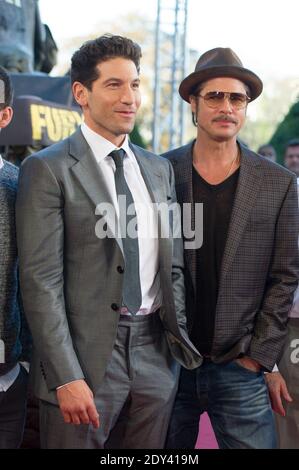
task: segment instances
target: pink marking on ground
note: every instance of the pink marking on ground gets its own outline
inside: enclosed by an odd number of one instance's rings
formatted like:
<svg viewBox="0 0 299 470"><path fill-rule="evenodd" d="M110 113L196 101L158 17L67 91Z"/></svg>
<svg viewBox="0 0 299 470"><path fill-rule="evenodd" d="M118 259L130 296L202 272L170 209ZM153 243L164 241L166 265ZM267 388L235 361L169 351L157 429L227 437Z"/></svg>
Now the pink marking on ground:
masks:
<svg viewBox="0 0 299 470"><path fill-rule="evenodd" d="M218 449L218 445L214 434L208 414L206 412L201 415L200 421L199 432L199 433L196 445L196 448L201 449Z"/></svg>

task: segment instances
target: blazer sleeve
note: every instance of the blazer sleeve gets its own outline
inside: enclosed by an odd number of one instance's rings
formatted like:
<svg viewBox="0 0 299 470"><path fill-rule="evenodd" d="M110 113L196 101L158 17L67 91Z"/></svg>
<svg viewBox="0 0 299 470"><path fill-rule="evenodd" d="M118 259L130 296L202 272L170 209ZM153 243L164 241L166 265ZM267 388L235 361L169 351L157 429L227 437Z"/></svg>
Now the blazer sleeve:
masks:
<svg viewBox="0 0 299 470"><path fill-rule="evenodd" d="M297 187L297 182L295 176L291 181L289 185L279 212L276 225L275 238L268 278L265 288L264 300L256 322L253 336L249 350L248 355L260 363L267 370L271 370L279 358L282 350L286 333L286 327L289 311L292 304L294 292L298 284L298 272L299 268L298 249L298 229L299 225Z"/></svg>
<svg viewBox="0 0 299 470"><path fill-rule="evenodd" d="M64 274L63 270L64 250L64 201L63 192L56 177L44 158L37 156L32 156L25 160L20 170L16 209L17 236L20 272L20 285L24 309L32 334L34 346L43 364L48 390L54 390L59 386L76 379L80 379L84 376L74 349L67 319L64 297Z"/></svg>

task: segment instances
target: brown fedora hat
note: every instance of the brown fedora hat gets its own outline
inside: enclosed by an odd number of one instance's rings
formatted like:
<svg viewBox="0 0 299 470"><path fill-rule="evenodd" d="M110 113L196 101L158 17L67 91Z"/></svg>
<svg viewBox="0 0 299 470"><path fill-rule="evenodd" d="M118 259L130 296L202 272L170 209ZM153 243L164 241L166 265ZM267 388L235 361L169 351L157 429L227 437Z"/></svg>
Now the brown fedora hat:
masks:
<svg viewBox="0 0 299 470"><path fill-rule="evenodd" d="M204 53L199 59L195 67L195 71L186 77L181 83L179 89L179 93L184 100L188 102L190 101L189 97L195 92L197 87L200 83L213 78L222 77L230 77L235 78L243 82L249 87L251 94L251 101L257 98L261 93L263 88L263 84L259 77L251 71L243 67L243 64L236 54L229 48L215 48Z"/></svg>

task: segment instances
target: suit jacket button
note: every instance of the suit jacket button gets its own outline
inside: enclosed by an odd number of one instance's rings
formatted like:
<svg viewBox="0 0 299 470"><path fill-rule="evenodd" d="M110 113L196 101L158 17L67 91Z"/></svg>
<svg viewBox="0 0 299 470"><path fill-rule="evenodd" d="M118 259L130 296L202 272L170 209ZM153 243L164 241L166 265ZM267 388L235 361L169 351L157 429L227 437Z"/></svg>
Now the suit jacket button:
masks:
<svg viewBox="0 0 299 470"><path fill-rule="evenodd" d="M120 308L119 307L116 303L112 303L111 305L111 309L115 311L116 311Z"/></svg>
<svg viewBox="0 0 299 470"><path fill-rule="evenodd" d="M117 269L118 273L123 274L124 272L124 268L122 266L118 266Z"/></svg>

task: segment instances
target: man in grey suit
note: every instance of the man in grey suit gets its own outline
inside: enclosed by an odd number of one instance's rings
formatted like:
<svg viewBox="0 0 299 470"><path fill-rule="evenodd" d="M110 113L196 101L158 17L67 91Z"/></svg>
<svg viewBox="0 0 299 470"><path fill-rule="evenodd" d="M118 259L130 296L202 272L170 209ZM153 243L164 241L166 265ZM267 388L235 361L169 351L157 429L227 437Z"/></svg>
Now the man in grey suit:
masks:
<svg viewBox="0 0 299 470"><path fill-rule="evenodd" d="M178 201L181 205L191 203L196 215L196 204L203 204L203 245L195 249L185 248L187 320L191 339L204 358L202 366L192 371L182 369L178 391L166 445L171 448L191 448L195 446L198 430L198 418L203 411L208 411L220 448L272 448L276 446L273 416L263 371L270 371L280 355L285 337L288 312L298 280L298 252L297 248L298 216L295 175L238 143L237 136L245 121L247 105L262 93L262 83L256 74L245 68L234 52L227 48L217 48L203 54L199 59L194 72L183 80L179 89L181 97L190 104L197 129L197 137L193 142L166 154L174 167ZM198 222L193 214L196 229Z"/></svg>
<svg viewBox="0 0 299 470"><path fill-rule="evenodd" d="M176 389L177 361L187 367L197 367L202 360L186 334L185 319L182 240L174 235L180 223L179 214L174 210L168 218L155 211L155 204L162 203L168 207L175 202L173 171L169 162L130 143L127 136L133 128L140 101L139 74L140 47L129 39L118 36L106 35L84 44L73 56L71 71L73 93L84 114L84 122L79 130L67 139L28 158L21 167L17 206L17 226L20 260L21 286L25 310L33 335L35 351L32 369L35 392L40 399L42 448L102 448L112 445L123 448L158 448L163 446ZM162 237L169 228L170 237Z"/></svg>

